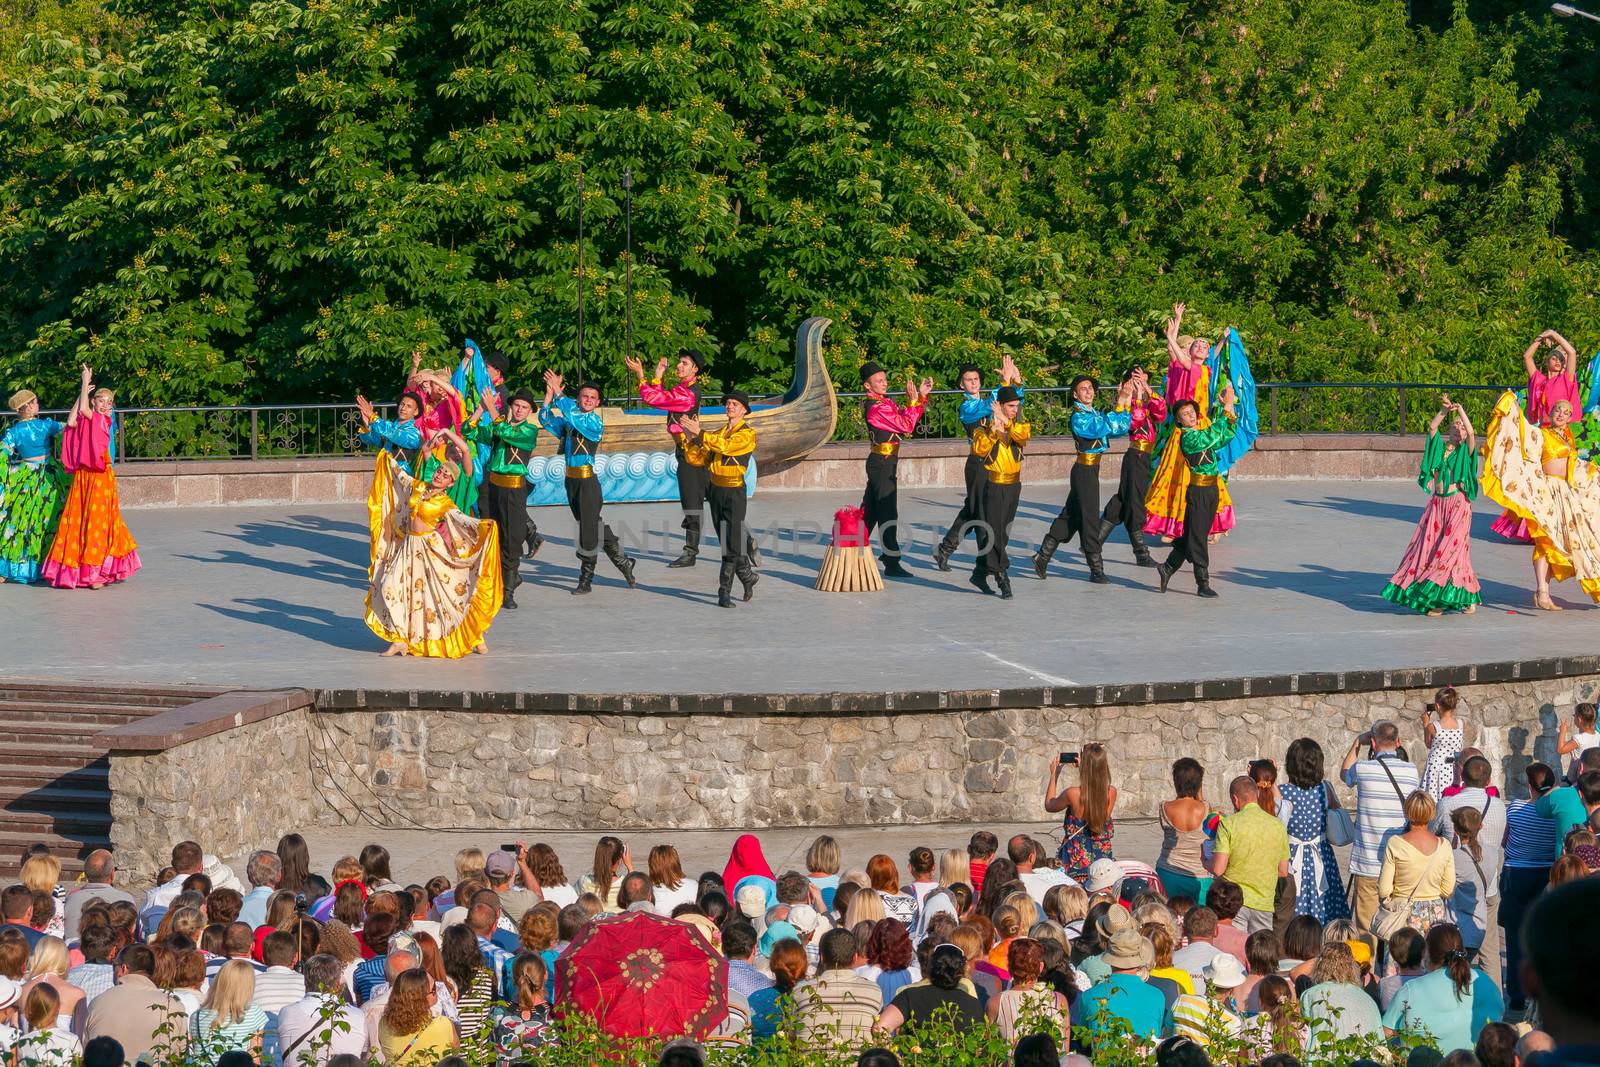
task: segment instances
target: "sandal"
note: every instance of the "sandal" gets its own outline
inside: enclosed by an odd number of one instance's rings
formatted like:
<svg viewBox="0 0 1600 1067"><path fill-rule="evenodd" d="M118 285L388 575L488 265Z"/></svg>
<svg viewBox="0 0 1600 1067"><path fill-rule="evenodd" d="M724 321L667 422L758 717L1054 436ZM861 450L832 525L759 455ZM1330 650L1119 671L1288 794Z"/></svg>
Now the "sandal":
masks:
<svg viewBox="0 0 1600 1067"><path fill-rule="evenodd" d="M1549 596L1548 592L1535 593L1534 601L1534 605L1537 609L1545 611L1559 611L1563 610L1553 602Z"/></svg>

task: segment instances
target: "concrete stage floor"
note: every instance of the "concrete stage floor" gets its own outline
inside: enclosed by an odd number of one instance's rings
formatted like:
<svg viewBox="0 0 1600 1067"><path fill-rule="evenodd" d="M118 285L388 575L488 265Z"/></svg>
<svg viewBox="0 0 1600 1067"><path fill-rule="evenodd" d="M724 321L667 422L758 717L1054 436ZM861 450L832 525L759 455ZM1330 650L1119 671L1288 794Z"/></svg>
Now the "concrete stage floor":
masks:
<svg viewBox="0 0 1600 1067"><path fill-rule="evenodd" d="M917 575L874 595L823 594L811 590L833 511L857 499L832 492L769 492L751 500L751 522L767 534L762 580L753 603L728 611L715 608L716 549L691 570L667 570L681 543L675 504L610 506L608 519L639 556L639 589L630 592L604 559L593 595L575 599L574 524L565 509L539 508L534 515L549 539L537 560L525 563L519 610L502 612L489 635L490 654L454 661L379 658L382 644L361 621L369 548L361 507L138 510L127 513L145 568L129 583L96 592L0 585L0 674L88 682L606 693L708 693L990 689L1444 665L1593 652L1600 643L1600 617L1572 582L1557 588L1557 599L1573 610L1550 616L1529 608L1530 550L1502 542L1488 531L1495 510L1478 501L1473 552L1487 602L1475 616L1429 619L1394 608L1378 595L1411 535L1425 497L1414 483L1240 480L1235 485L1240 528L1212 551L1217 601L1198 600L1190 573L1179 574L1167 596L1158 596L1154 569L1137 569L1120 531L1107 547L1108 587L1091 585L1075 545L1058 554L1049 581L1037 582L1023 565L1065 495L1064 484L1028 485L1013 535L1014 601L983 597L965 583L973 552L968 541L949 575L932 569L931 550L959 504L955 490L901 492L902 516L915 527L909 560Z"/></svg>

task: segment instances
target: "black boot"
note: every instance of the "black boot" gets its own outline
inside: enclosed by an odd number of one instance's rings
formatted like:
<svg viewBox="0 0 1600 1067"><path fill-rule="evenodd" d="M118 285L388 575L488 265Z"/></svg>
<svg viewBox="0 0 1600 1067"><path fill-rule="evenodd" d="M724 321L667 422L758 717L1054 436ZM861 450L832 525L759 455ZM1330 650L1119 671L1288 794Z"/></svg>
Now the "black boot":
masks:
<svg viewBox="0 0 1600 1067"><path fill-rule="evenodd" d="M1058 539L1047 534L1041 543L1032 560L1032 568L1037 577L1042 580L1046 578L1049 563L1060 543Z"/></svg>
<svg viewBox="0 0 1600 1067"><path fill-rule="evenodd" d="M731 557L724 557L720 566L717 605L723 608L733 608L735 604L731 595L732 584L738 567L738 559Z"/></svg>
<svg viewBox="0 0 1600 1067"><path fill-rule="evenodd" d="M982 569L978 569L973 572L969 578L969 583L976 587L981 593L992 595L995 591L988 585L988 574L986 570Z"/></svg>
<svg viewBox="0 0 1600 1067"><path fill-rule="evenodd" d="M524 558L533 558L545 542L544 538L539 534L535 525L530 521L524 540L525 551Z"/></svg>
<svg viewBox="0 0 1600 1067"><path fill-rule="evenodd" d="M999 595L1001 599L1013 599L1013 594L1008 574L1000 573L995 575L996 584L999 590Z"/></svg>
<svg viewBox="0 0 1600 1067"><path fill-rule="evenodd" d="M1099 534L1099 540L1102 545L1105 543L1111 532L1115 529L1118 524L1102 516Z"/></svg>
<svg viewBox="0 0 1600 1067"><path fill-rule="evenodd" d="M1209 585L1209 567L1196 567L1195 574L1197 585L1197 596L1204 598L1216 598L1220 595Z"/></svg>
<svg viewBox="0 0 1600 1067"><path fill-rule="evenodd" d="M517 609L517 605L514 599L514 590L520 583L520 577L515 569L509 569L503 573L503 590L502 609Z"/></svg>
<svg viewBox="0 0 1600 1067"><path fill-rule="evenodd" d="M746 557L738 560L736 571L742 587L742 598L746 603L752 599L754 589L759 577L753 566Z"/></svg>
<svg viewBox="0 0 1600 1067"><path fill-rule="evenodd" d="M625 555L618 542L614 540L604 548L608 558L623 575L629 588L634 588L636 584L634 573L635 560Z"/></svg>
<svg viewBox="0 0 1600 1067"><path fill-rule="evenodd" d="M901 565L900 556L886 557L883 573L885 577L896 578L909 578L913 575Z"/></svg>
<svg viewBox="0 0 1600 1067"><path fill-rule="evenodd" d="M1167 591L1169 582L1175 572L1175 568L1170 567L1167 563L1161 563L1157 566L1159 585L1159 592L1164 593Z"/></svg>
<svg viewBox="0 0 1600 1067"><path fill-rule="evenodd" d="M697 515L685 515L683 526L685 533L685 545L680 555L668 564L668 568L685 568L695 566L701 535L701 517Z"/></svg>
<svg viewBox="0 0 1600 1067"><path fill-rule="evenodd" d="M1130 542L1133 548L1137 565L1143 567L1153 567L1157 565L1144 541L1142 532L1135 530L1129 530L1129 536Z"/></svg>
<svg viewBox="0 0 1600 1067"><path fill-rule="evenodd" d="M747 532L746 536L745 559L751 567L758 568L761 564L761 557L754 535Z"/></svg>
<svg viewBox="0 0 1600 1067"><path fill-rule="evenodd" d="M580 558L580 572L577 586L572 591L572 595L586 595L591 592L592 581L596 566L596 558L591 555Z"/></svg>
<svg viewBox="0 0 1600 1067"><path fill-rule="evenodd" d="M1086 554L1086 562L1090 572L1090 581L1095 584L1109 584L1103 568L1103 556L1099 553L1094 554Z"/></svg>
<svg viewBox="0 0 1600 1067"><path fill-rule="evenodd" d="M959 537L953 541L951 535L957 532L952 529L936 547L933 554L933 558L936 568L943 572L948 572L952 569L950 565L950 559L959 544Z"/></svg>

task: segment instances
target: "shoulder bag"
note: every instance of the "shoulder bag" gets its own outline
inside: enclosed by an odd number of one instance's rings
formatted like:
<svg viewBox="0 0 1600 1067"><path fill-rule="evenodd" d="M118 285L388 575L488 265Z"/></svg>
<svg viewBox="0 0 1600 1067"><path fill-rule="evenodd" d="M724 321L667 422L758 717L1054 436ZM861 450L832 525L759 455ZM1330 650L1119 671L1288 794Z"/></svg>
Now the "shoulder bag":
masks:
<svg viewBox="0 0 1600 1067"><path fill-rule="evenodd" d="M1355 824L1347 808L1342 805L1338 807L1326 807L1325 832L1328 842L1337 848L1353 844L1356 838L1356 829ZM1332 797L1332 787L1324 782L1324 788L1328 797Z"/></svg>
<svg viewBox="0 0 1600 1067"><path fill-rule="evenodd" d="M1430 877L1441 853L1453 858L1453 853L1446 842L1439 837L1438 844L1427 865L1410 892L1402 899L1392 896L1381 902L1369 925L1369 931L1384 941L1409 924L1412 902L1416 892Z"/></svg>

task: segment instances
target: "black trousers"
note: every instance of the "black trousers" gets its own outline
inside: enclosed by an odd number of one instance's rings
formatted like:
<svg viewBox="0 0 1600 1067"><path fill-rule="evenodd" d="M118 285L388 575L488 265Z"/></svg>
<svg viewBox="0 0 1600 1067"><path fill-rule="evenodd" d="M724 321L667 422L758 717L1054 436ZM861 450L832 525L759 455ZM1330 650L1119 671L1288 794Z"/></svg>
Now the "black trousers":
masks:
<svg viewBox="0 0 1600 1067"><path fill-rule="evenodd" d="M689 529L691 515L698 526L705 507L710 483L709 467L690 463L684 458L681 445L678 450L677 480L680 504L685 514L684 528Z"/></svg>
<svg viewBox="0 0 1600 1067"><path fill-rule="evenodd" d="M898 518L897 495L897 456L884 456L873 452L867 457L866 466L867 482L861 506L864 512L865 533L869 538L874 527L881 528L882 555L885 561L898 560L901 554L897 526Z"/></svg>
<svg viewBox="0 0 1600 1067"><path fill-rule="evenodd" d="M711 484L707 492L707 502L722 548L723 559L746 559L746 526L747 500L744 487L728 487Z"/></svg>
<svg viewBox="0 0 1600 1067"><path fill-rule="evenodd" d="M1124 526L1130 534L1141 534L1147 516L1145 502L1151 480L1152 454L1130 447L1123 455L1118 490L1106 505L1101 517L1115 526Z"/></svg>
<svg viewBox="0 0 1600 1067"><path fill-rule="evenodd" d="M980 544L983 538L983 531L987 529L989 540L987 550L976 559L974 567L974 575L1004 575L1008 573L1009 561L1008 553L1009 529L1019 507L1021 483L996 484L986 479L982 494L981 514L985 517L985 525L978 527Z"/></svg>
<svg viewBox="0 0 1600 1067"><path fill-rule="evenodd" d="M1070 475L1068 496L1060 513L1051 525L1048 535L1063 545L1074 536L1078 535L1080 547L1086 556L1097 556L1101 553L1099 464L1087 464L1075 462Z"/></svg>
<svg viewBox="0 0 1600 1067"><path fill-rule="evenodd" d="M608 556L616 555L619 543L611 529L600 520L603 496L597 477L575 478L569 476L564 480L570 510L578 524L579 530L577 553L580 559L594 558L599 548L604 547Z"/></svg>
<svg viewBox="0 0 1600 1067"><path fill-rule="evenodd" d="M483 485L482 514L496 523L502 570L508 589L514 587L521 560L529 519L526 505L529 489L524 479L518 478L518 488L509 488L494 484L486 477Z"/></svg>
<svg viewBox="0 0 1600 1067"><path fill-rule="evenodd" d="M984 515L983 503L986 492L987 474L983 458L969 452L964 469L965 497L961 508L951 526L942 539L941 546L946 552L954 552L970 528L981 541L981 527L974 525L982 520Z"/></svg>
<svg viewBox="0 0 1600 1067"><path fill-rule="evenodd" d="M1174 542L1166 563L1168 571L1176 571L1186 562L1191 563L1198 575L1204 575L1209 569L1209 533L1219 505L1219 491L1216 485L1199 485L1192 480L1186 491L1184 524L1185 530L1182 538Z"/></svg>
<svg viewBox="0 0 1600 1067"><path fill-rule="evenodd" d="M1506 1005L1514 1010L1526 1007L1526 993L1521 986L1519 969L1523 955L1521 939L1521 926L1528 909L1549 883L1549 867L1530 868L1506 866L1501 870L1499 924L1504 930L1502 940L1505 950L1504 997ZM1499 961L1490 961L1495 966Z"/></svg>

